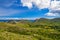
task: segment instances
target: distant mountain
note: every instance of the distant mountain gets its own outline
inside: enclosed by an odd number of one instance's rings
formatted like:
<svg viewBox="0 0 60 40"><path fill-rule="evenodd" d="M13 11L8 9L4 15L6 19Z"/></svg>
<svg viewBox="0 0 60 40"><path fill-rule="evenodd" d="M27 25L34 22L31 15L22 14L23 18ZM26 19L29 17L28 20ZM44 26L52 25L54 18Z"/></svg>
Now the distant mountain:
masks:
<svg viewBox="0 0 60 40"><path fill-rule="evenodd" d="M41 19L36 19L36 21L60 21L60 18L49 19L45 18L39 18Z"/></svg>
<svg viewBox="0 0 60 40"><path fill-rule="evenodd" d="M35 22L35 24L40 25L60 25L60 18L49 19L43 18L39 18L41 19L36 19Z"/></svg>
<svg viewBox="0 0 60 40"><path fill-rule="evenodd" d="M36 22L60 22L60 18L49 19L45 18L41 18L39 19L33 20L21 19L0 19L0 22L5 22L14 20L15 21L20 21L24 22L25 21Z"/></svg>
<svg viewBox="0 0 60 40"><path fill-rule="evenodd" d="M56 21L54 22L58 21L56 22L60 21L60 18L55 18L50 21Z"/></svg>

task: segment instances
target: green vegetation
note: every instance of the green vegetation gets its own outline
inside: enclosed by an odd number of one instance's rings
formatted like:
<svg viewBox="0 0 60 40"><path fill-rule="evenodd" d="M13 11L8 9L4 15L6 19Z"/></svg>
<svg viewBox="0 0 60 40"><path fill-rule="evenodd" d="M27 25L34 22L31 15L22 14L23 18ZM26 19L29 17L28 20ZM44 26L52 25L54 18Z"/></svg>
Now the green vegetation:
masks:
<svg viewBox="0 0 60 40"><path fill-rule="evenodd" d="M0 22L0 40L60 40L60 18L50 19L40 18L42 19L36 19L36 20L32 22L30 19L30 21L28 20L21 20L19 21L13 20L6 22Z"/></svg>

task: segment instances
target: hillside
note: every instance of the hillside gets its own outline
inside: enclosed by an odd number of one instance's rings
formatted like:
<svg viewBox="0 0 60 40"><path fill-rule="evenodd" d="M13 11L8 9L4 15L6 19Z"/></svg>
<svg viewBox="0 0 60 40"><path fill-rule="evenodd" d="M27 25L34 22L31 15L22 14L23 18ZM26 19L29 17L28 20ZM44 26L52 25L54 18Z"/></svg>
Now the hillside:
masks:
<svg viewBox="0 0 60 40"><path fill-rule="evenodd" d="M49 19L43 18L39 18L41 19L37 19L33 21L34 20L18 20L20 21L16 20L9 20L4 22L0 22L0 40L60 40L60 18Z"/></svg>

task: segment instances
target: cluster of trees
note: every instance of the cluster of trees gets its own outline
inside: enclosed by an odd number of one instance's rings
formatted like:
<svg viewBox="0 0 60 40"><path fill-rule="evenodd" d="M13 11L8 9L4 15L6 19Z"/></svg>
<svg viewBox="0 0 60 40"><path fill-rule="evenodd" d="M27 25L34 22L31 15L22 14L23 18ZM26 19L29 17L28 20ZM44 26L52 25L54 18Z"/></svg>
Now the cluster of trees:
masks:
<svg viewBox="0 0 60 40"><path fill-rule="evenodd" d="M51 19L41 18L40 19L32 20L10 20L6 22L0 22L0 40L60 40L60 18Z"/></svg>

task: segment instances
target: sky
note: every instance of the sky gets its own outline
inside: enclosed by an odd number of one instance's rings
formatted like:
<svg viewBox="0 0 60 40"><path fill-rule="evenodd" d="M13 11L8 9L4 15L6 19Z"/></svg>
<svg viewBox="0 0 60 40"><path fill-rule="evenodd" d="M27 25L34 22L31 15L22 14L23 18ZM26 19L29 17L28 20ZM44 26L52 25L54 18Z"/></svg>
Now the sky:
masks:
<svg viewBox="0 0 60 40"><path fill-rule="evenodd" d="M23 18L30 19L43 18L53 18L60 17L60 0L0 0L0 18Z"/></svg>

